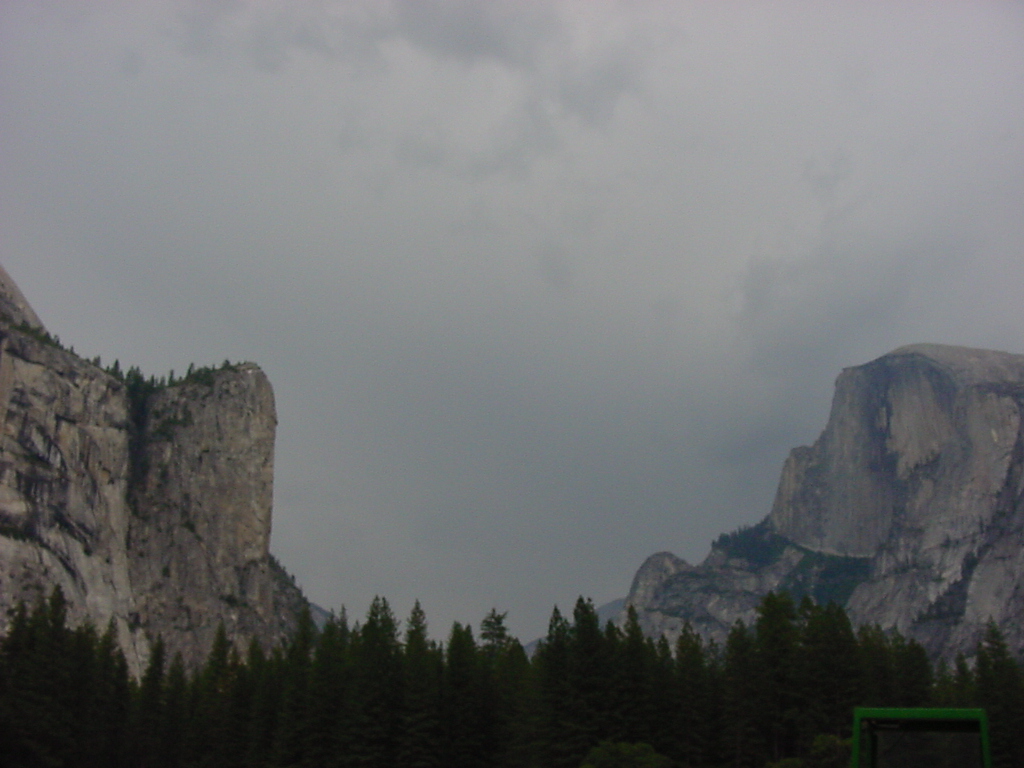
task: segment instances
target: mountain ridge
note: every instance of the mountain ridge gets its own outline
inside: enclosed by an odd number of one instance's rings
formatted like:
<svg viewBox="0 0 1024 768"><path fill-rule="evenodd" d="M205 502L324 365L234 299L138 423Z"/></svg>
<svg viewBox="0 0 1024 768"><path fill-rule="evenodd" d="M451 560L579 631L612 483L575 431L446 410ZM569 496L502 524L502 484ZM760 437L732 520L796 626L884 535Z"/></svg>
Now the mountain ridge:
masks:
<svg viewBox="0 0 1024 768"><path fill-rule="evenodd" d="M48 332L5 271L0 274L0 632L4 633L18 602L35 603L59 586L68 602L68 618L74 625L88 620L101 629L111 625L133 674L141 674L155 641L161 637L170 656L179 653L190 668L205 661L221 623L237 646L255 638L268 648L290 634L306 599L269 552L276 415L272 386L258 366L248 363L205 369L176 382L146 381L136 372L107 371L61 347Z"/></svg>
<svg viewBox="0 0 1024 768"><path fill-rule="evenodd" d="M722 641L734 621L753 622L759 600L770 591L786 590L842 604L856 624L874 623L914 636L937 658L971 655L988 619L998 622L1015 654L1024 651L1024 433L1024 356L1004 352L934 344L913 344L839 373L827 426L813 445L795 448L785 460L771 512L756 526L719 537L705 561L693 566L666 552L653 555L639 568L628 597L648 634L676 636L686 621L705 636Z"/></svg>

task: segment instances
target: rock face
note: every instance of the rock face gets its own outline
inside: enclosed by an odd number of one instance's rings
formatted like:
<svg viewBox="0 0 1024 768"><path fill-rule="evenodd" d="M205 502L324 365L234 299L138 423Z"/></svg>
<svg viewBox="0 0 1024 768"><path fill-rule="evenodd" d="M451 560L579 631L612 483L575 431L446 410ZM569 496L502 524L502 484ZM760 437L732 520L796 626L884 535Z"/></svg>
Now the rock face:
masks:
<svg viewBox="0 0 1024 768"><path fill-rule="evenodd" d="M275 417L273 393L265 375L252 363L203 371L175 385L161 387L114 376L54 344L6 273L0 276L0 615L0 635L5 631L11 608L19 601L35 602L59 585L68 599L70 622L90 620L102 630L111 622L135 674L143 670L155 638L162 637L170 654L180 652L189 666L205 659L219 623L240 644L254 637L268 645L282 639L292 628L305 599L269 554Z"/></svg>
<svg viewBox="0 0 1024 768"><path fill-rule="evenodd" d="M813 446L794 449L785 463L771 514L757 526L720 537L703 563L693 567L665 553L652 556L636 576L629 598L647 631L675 634L686 620L707 636L722 640L734 620L754 621L756 604L767 591L782 589L844 604L855 623L877 623L916 638L936 657L950 657L961 651L970 656L987 620L996 620L1017 654L1024 650L1024 356L938 345L916 345L901 348L865 365L844 370L838 378L828 426Z"/></svg>

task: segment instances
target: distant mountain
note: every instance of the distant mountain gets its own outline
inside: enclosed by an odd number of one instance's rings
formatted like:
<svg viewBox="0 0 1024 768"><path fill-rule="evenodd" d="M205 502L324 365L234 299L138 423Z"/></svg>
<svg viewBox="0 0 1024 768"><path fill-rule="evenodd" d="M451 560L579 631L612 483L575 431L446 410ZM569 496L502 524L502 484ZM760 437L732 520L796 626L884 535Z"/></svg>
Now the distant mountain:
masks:
<svg viewBox="0 0 1024 768"><path fill-rule="evenodd" d="M828 425L813 446L794 449L785 463L771 514L758 525L721 536L703 563L693 566L665 551L651 556L638 571L628 597L647 633L676 636L685 621L706 636L722 641L735 620L755 621L757 604L768 591L784 590L843 605L856 623L876 623L918 639L933 656L949 658L961 651L970 656L987 621L997 621L1015 653L1024 652L1024 355L921 343L899 349L869 363L844 370L838 378Z"/></svg>
<svg viewBox="0 0 1024 768"><path fill-rule="evenodd" d="M220 623L240 646L253 637L270 646L290 633L305 600L291 579L269 554L276 413L272 388L263 372L251 363L200 370L177 382L146 380L136 371L106 370L62 348L47 331L6 272L0 266L0 636L5 630L17 601L34 603L59 585L67 599L70 623L91 620L102 632L111 622L131 668L137 675L145 665L154 641L162 636L170 656L180 652L191 667L205 659Z"/></svg>

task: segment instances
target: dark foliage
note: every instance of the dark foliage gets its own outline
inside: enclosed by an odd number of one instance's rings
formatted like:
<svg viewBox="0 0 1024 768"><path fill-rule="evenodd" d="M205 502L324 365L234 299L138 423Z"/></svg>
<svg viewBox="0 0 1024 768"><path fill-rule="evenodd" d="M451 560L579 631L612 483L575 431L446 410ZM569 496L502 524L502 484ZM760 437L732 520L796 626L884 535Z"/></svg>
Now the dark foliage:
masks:
<svg viewBox="0 0 1024 768"><path fill-rule="evenodd" d="M714 543L713 547L724 552L728 557L742 559L756 567L764 567L776 561L788 544L786 539L774 533L766 520L755 525L742 527L734 532L721 534Z"/></svg>
<svg viewBox="0 0 1024 768"><path fill-rule="evenodd" d="M111 628L99 636L92 627L67 628L64 598L57 591L46 603L17 609L0 649L0 765L15 768L41 766L327 768L357 766L540 768L595 766L805 766L841 766L848 760L852 708L857 705L985 706L990 716L994 766L1022 768L1024 760L1018 736L1024 726L1024 675L994 623L980 642L974 669L961 657L953 669L932 667L918 643L869 625L855 633L843 609L774 593L763 600L753 627L737 623L722 650L685 627L674 648L645 637L633 612L621 627L600 624L591 601L579 599L570 620L554 609L548 633L531 660L504 626L504 615L493 610L482 622L478 641L471 627L455 623L444 644L429 639L425 613L416 605L402 633L385 599L375 599L363 623L350 626L343 612L318 631L307 614L287 645L267 651L254 642L242 658L221 630L205 665L187 675L179 656L169 661L159 641L140 680L131 680Z"/></svg>

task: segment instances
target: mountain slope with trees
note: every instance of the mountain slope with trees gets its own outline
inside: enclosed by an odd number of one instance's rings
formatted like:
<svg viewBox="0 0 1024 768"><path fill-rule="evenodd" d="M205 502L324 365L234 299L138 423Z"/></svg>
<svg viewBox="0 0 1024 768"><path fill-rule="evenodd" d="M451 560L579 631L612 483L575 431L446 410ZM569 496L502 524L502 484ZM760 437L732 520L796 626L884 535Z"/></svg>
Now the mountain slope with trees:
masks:
<svg viewBox="0 0 1024 768"><path fill-rule="evenodd" d="M771 513L760 524L720 537L703 563L693 566L666 552L651 556L637 572L627 603L635 607L648 634L675 637L687 622L704 636L723 643L735 620L753 621L761 599L772 590L843 604L854 623L894 628L923 644L931 656L953 661L957 653L972 655L990 620L997 622L1013 652L1024 653L1024 428L1024 355L932 344L905 346L866 364L846 369L838 376L828 424L814 445L794 449L784 464Z"/></svg>

